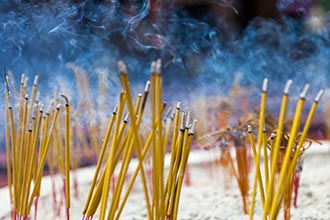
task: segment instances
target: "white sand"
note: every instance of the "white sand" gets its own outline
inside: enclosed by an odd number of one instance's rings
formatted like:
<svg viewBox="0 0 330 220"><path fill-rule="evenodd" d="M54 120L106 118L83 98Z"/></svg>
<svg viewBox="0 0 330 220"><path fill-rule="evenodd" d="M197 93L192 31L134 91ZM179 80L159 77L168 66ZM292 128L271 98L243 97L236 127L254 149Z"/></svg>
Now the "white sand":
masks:
<svg viewBox="0 0 330 220"><path fill-rule="evenodd" d="M189 167L192 186L184 186L180 203L179 220L186 220L243 220L248 219L248 216L243 214L240 194L234 179L231 180L227 189L224 187L221 170L214 166L212 167L203 165L205 161L209 161L212 157L209 152L200 152L194 151L190 157L190 165ZM330 145L327 144L311 148L305 156L304 169L301 176L301 183L299 191L298 204L298 209L292 207L292 219L307 220L330 220ZM144 198L141 192L141 185L138 179L134 191L128 202L121 219L126 220L146 220L146 210L144 206ZM85 168L78 171L78 177L80 184L79 192L80 198L78 199L72 198L71 219L81 219L81 212L85 198L87 194L90 179L93 174L93 168ZM42 188L42 194L46 195L41 198L39 204L38 219L47 220L51 220L64 219L64 208L60 216L54 216L50 193L50 180L46 178ZM8 191L5 189L0 189L0 220L10 219L8 214L9 212ZM256 205L256 210L255 219L260 219L261 211L260 200ZM279 219L284 219L281 214ZM98 219L96 215L94 219Z"/></svg>

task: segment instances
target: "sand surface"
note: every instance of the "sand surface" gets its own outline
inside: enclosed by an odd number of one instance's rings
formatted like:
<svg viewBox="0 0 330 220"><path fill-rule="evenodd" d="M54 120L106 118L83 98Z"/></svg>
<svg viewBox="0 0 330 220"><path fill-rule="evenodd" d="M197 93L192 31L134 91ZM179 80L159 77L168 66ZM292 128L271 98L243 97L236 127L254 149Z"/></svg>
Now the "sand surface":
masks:
<svg viewBox="0 0 330 220"><path fill-rule="evenodd" d="M243 214L240 193L234 178L228 181L227 188L224 184L222 169L213 163L210 165L207 161L212 160L214 155L210 152L194 152L191 154L189 167L190 175L190 186L184 185L180 203L179 220L243 220L248 219L248 216ZM292 207L292 219L307 220L330 220L330 148L323 146L321 150L313 150L305 155L305 160L303 170L301 177L301 184L299 189L298 208ZM146 220L146 211L139 178L126 206L121 219L126 220ZM93 168L84 168L78 172L79 190L79 198L73 198L71 205L71 219L77 220L82 218L81 212L87 192L89 188L89 180L92 176ZM61 210L60 216L55 216L52 205L52 197L50 196L50 187L46 186L51 183L46 181L43 185L43 195L40 199L38 213L38 219L51 220L64 219L64 209ZM4 189L1 189L0 194L1 207L0 220L10 220L8 213L9 209L8 199L5 198L8 192ZM256 206L256 210L255 219L259 219L262 211L258 195L258 200ZM281 213L279 219L283 219ZM58 186L61 180L58 179ZM94 219L98 219L96 214Z"/></svg>

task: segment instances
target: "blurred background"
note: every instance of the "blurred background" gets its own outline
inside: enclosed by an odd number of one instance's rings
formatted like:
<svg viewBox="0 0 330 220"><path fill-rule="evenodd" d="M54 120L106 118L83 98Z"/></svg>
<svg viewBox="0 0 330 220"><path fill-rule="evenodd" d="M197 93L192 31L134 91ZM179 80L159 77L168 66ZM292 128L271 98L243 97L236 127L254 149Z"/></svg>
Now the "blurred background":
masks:
<svg viewBox="0 0 330 220"><path fill-rule="evenodd" d="M20 74L25 73L32 80L36 73L40 76L39 88L41 92L54 88L57 81L61 80L71 92L70 96L74 97L75 80L72 68L68 68L68 62L85 69L91 86L92 96L96 97L97 78L100 69L105 70L108 84L112 89L107 98L110 104L115 100L119 84L117 78L117 60L123 60L127 63L132 83L138 85L145 82L149 76L151 61L161 58L163 63L164 87L165 85L164 99L171 101L173 91L177 91L175 99L180 100L199 94L201 96L227 96L235 80L239 76L239 87L246 88L260 88L263 78L268 77L270 81L270 96L279 97L278 88L282 88L287 79L292 79L297 85L293 92L297 97L304 83L311 83L311 93L313 97L320 88L330 88L330 1L326 0L176 0L169 1L157 0L129 0L39 1L35 0L27 1L0 0L0 67L11 70L16 81L20 81ZM313 128L314 136L319 139L327 138L327 104L323 104L320 109L320 113ZM0 186L5 184L6 161L5 157L4 114L1 114L0 155ZM249 95L250 105L255 105L254 100L258 100L259 89ZM2 113L5 108L4 95L0 99ZM279 101L275 97L270 105L277 105ZM5 93L6 88L2 85L1 92Z"/></svg>

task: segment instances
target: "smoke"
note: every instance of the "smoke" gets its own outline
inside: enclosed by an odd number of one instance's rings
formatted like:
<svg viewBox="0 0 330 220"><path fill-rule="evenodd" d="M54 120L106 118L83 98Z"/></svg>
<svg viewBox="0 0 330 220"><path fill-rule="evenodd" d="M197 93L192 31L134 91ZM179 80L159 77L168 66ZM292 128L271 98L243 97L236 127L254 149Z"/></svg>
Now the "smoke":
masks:
<svg viewBox="0 0 330 220"><path fill-rule="evenodd" d="M98 84L93 82L97 77L97 69L106 69L110 83L116 82L117 64L118 60L123 60L127 63L131 81L138 83L145 82L149 76L150 62L161 57L163 64L164 86L168 88L163 96L171 99L171 91L181 91L180 98L189 97L183 93L198 92L213 95L227 95L238 72L241 76L240 86L251 88L260 88L263 78L269 78L271 94L278 95L286 80L293 79L296 84L294 92L297 95L305 83L311 83L311 93L315 94L319 89L329 87L330 79L330 37L329 18L323 17L323 25L312 31L309 27L310 19L292 20L286 17L281 25L275 21L258 18L252 21L242 33L226 33L228 24L225 20L218 19L219 26L212 26L208 20L210 14L194 17L186 9L171 2L162 5L152 6L148 0L138 1L109 1L99 2L86 0L75 3L68 1L52 1L39 3L3 1L0 7L0 66L12 69L18 82L20 73L26 73L31 80L35 74L40 74L40 88L48 88L60 79L67 82L74 82L74 73L66 67L66 63L72 63L85 69L92 87ZM223 1L223 5L238 14L241 13L227 1ZM285 9L285 0L279 7Z"/></svg>

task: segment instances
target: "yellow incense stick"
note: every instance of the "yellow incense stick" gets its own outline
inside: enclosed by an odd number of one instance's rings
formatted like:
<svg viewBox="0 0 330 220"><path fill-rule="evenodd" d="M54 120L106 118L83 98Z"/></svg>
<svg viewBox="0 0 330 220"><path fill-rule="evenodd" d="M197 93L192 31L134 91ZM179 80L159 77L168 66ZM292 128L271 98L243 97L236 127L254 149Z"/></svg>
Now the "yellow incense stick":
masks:
<svg viewBox="0 0 330 220"><path fill-rule="evenodd" d="M116 187L114 191L111 205L109 214L108 215L108 219L113 219L117 208L119 203L120 197L125 179L131 159L133 150L133 143L134 143L130 137L131 137L132 130L130 127L127 137L129 138L127 143L128 143L123 155L121 166L117 180L116 184L115 185ZM134 114L137 115L139 109L142 96L141 94L138 94L134 110ZM123 124L126 124L128 119L129 114L128 113L124 121L125 123ZM121 145L124 146L120 149L124 149L125 145ZM139 122L141 120L138 120L138 124Z"/></svg>
<svg viewBox="0 0 330 220"><path fill-rule="evenodd" d="M120 80L121 78L122 85L127 95L127 102L128 110L130 114L131 123L132 131L136 146L136 150L137 156L140 162L142 160L141 153L141 141L140 137L138 133L136 119L134 113L134 112L129 84L128 80L126 67L124 63L123 62L119 62L120 76ZM142 184L143 184L146 203L149 219L151 215L151 213L149 195L148 193L146 179L144 169L142 165L141 170Z"/></svg>
<svg viewBox="0 0 330 220"><path fill-rule="evenodd" d="M258 178L260 178L259 166L260 160L260 151L257 152L256 149L255 143L254 136L252 132L252 126L250 125L248 125L248 134L250 142L254 157L255 165L255 175L253 181L252 194L251 205L250 203L249 219L252 220L253 218L254 213L255 201L256 197L257 189ZM265 198L264 198L262 193L261 193L261 197L263 206L264 206ZM261 188L258 189L260 189L260 193L261 192ZM260 180L259 181L262 183Z"/></svg>
<svg viewBox="0 0 330 220"><path fill-rule="evenodd" d="M82 214L85 215L86 212L90 203L91 198L93 194L94 189L96 184L97 177L98 177L101 166L104 156L109 140L112 129L117 112L118 108L118 106L116 106L109 121L107 130L103 141L102 146L99 157L97 163L92 180L88 194L86 200L83 210Z"/></svg>
<svg viewBox="0 0 330 220"><path fill-rule="evenodd" d="M158 123L156 128L156 132L157 138L155 139L156 141L156 160L152 162L158 165L154 167L157 168L156 173L156 178L158 178L158 183L157 188L153 189L156 190L157 189L158 193L158 210L159 208L158 215L156 215L157 220L158 219L162 219L165 217L164 204L164 168L164 157L163 152L164 154L163 147L163 130L162 123ZM158 59L155 68L155 89L156 95L155 93L156 109L156 120L162 117L162 104L163 106L162 97L162 88L161 65L161 61L162 60Z"/></svg>
<svg viewBox="0 0 330 220"><path fill-rule="evenodd" d="M69 101L68 97L62 94L61 95L65 101L65 114L66 112L65 119L65 182L66 184L65 189L67 216L67 220L69 219L70 199L70 108Z"/></svg>
<svg viewBox="0 0 330 220"><path fill-rule="evenodd" d="M267 152L266 147L264 144L264 130L266 126L265 123L266 104L267 94L267 86L268 80L266 77L263 82L261 100L260 109L259 120L258 139L258 147L261 151L261 146L263 146L262 149L263 147L264 158L267 158ZM268 164L265 160L264 166L265 174L265 179L266 187L268 184ZM261 155L261 153L258 154Z"/></svg>
<svg viewBox="0 0 330 220"><path fill-rule="evenodd" d="M265 125L263 131L262 135L263 147L264 163L265 180L265 186L266 188L269 183L269 163L268 159L267 144L267 139L266 128Z"/></svg>
<svg viewBox="0 0 330 220"><path fill-rule="evenodd" d="M117 120L116 123L114 132L114 136L112 144L111 143L110 153L107 160L105 170L106 173L105 182L103 186L102 199L100 213L100 220L104 220L105 219L105 215L108 198L109 192L109 188L111 176L111 172L113 164L112 162L114 158L116 150L117 150L117 136L119 131L120 121L121 120ZM125 93L121 93L119 102L118 107L118 116L117 114L118 119L120 119L124 109L125 105L126 94Z"/></svg>
<svg viewBox="0 0 330 220"><path fill-rule="evenodd" d="M183 180L184 175L186 168L191 147L192 141L192 140L194 133L195 127L197 120L194 120L194 121L191 127L188 132L188 136L186 137L185 138L182 155L182 159L181 159L176 188L174 205L173 212L172 217L173 215L173 219L177 219L179 204L180 197ZM189 123L188 119L187 122Z"/></svg>
<svg viewBox="0 0 330 220"><path fill-rule="evenodd" d="M173 165L175 160L176 150L175 146L178 130L180 115L181 102L178 102L176 106L175 116L174 121L174 126L172 136L171 154L171 158L169 170L171 171L173 169ZM170 184L172 181L172 172L169 172L167 179L165 188L165 192L167 192L165 195L165 204L168 204L169 195L169 191L167 191L171 188Z"/></svg>
<svg viewBox="0 0 330 220"><path fill-rule="evenodd" d="M9 120L10 122L9 113L10 115L9 110L9 98L10 94L9 90L7 90L6 105L6 110L5 114L6 122L6 128L5 132L6 142L6 155L7 173L7 180L9 192L10 199L10 203L13 204L13 197L12 180L12 172L11 159L10 144L14 144L10 142L10 135ZM7 86L7 81L6 84Z"/></svg>
<svg viewBox="0 0 330 220"><path fill-rule="evenodd" d="M22 124L21 133L22 135L20 140L19 159L18 182L21 183L23 182L24 175L25 173L23 169L24 169L25 165L25 156L26 152L25 145L25 140L27 128L27 117L28 99L28 95L25 95L25 100L24 102ZM23 194L22 191L22 187L23 187L20 183L18 187L18 192L20 196ZM21 200L19 200L19 204L18 209L20 210L22 209L21 205Z"/></svg>
<svg viewBox="0 0 330 220"><path fill-rule="evenodd" d="M297 161L302 152L303 144L307 135L315 113L320 99L323 94L324 90L320 90L315 99L310 110L305 123L303 130L298 143L297 148L294 152L294 154L291 160L290 166L289 167L287 171L288 174L293 173L296 167ZM287 179L284 183L284 184L283 188L286 189L287 188L289 183L289 179ZM275 211L274 214L276 216L278 212L280 207L280 202L277 206ZM284 199L282 198L283 194L280 198L280 200Z"/></svg>
<svg viewBox="0 0 330 220"><path fill-rule="evenodd" d="M182 111L181 115L180 126L180 130L176 143L176 151L172 153L175 153L175 158L174 163L172 167L172 170L169 170L169 175L172 175L171 179L172 179L168 186L168 190L169 196L168 200L166 204L167 205L166 210L166 216L170 217L172 214L175 202L175 192L177 176L181 160L181 157L183 148L184 138L187 134L189 129L185 129L185 123L186 119L185 112Z"/></svg>
<svg viewBox="0 0 330 220"><path fill-rule="evenodd" d="M141 169L143 165L143 161L147 153L153 137L154 137L153 132L152 130L145 143L141 156L142 160L139 160L138 166L137 167L134 172L133 176L132 176L128 186L126 190L126 192L119 207L116 215L115 220L118 220L124 207L130 193L135 182L137 176ZM140 124L140 122L142 118L142 114L140 114L138 118L137 124ZM158 121L154 123L161 123L161 121L160 120L156 120Z"/></svg>
<svg viewBox="0 0 330 220"><path fill-rule="evenodd" d="M264 206L265 202L264 188L260 170L260 159L261 151L263 143L263 130L265 126L265 116L266 108L267 88L268 80L266 77L263 82L262 89L261 100L259 118L258 139L257 141L258 145L258 149L257 151L254 145L254 138L252 132L252 127L253 126L249 125L248 130L251 146L252 145L253 154L255 163L255 175L253 186L252 195L252 199L250 209L250 219L252 219L254 211L255 202L256 194L256 183L255 181L257 181L263 206ZM267 179L266 183L267 181L268 183L268 177Z"/></svg>
<svg viewBox="0 0 330 220"><path fill-rule="evenodd" d="M280 147L281 137L283 129L287 106L288 101L289 89L292 83L292 80L288 80L285 86L282 101L279 119L278 126L277 134L275 142L274 149L272 149L273 153L273 157L271 160L271 169L269 181L269 185L265 188L267 189L266 194L266 199L263 214L263 219L266 219L267 214L268 215L273 196L274 184L276 169L277 160L279 152Z"/></svg>
<svg viewBox="0 0 330 220"><path fill-rule="evenodd" d="M40 151L44 154L42 154L39 162L37 171L36 176L36 180L35 185L33 189L32 195L29 201L28 210L30 210L33 202L33 197L37 195L38 191L40 191L40 188L43 170L45 164L47 153L49 148L53 130L54 130L55 125L60 109L60 105L57 105L56 110L53 116L52 122L48 132L47 139L45 143L44 150Z"/></svg>
<svg viewBox="0 0 330 220"><path fill-rule="evenodd" d="M301 113L302 115L303 108L305 101L306 94L308 90L310 84L306 84L302 92L298 101L294 118L292 126L288 143L285 150L285 154L283 164L281 168L280 175L276 192L271 206L270 215L270 219L274 218L275 211L280 194L284 192L282 186L283 188L283 184L284 178L286 176L290 178L290 173L287 173L287 167L288 169L290 159L292 155L292 151L296 135L297 135L300 123Z"/></svg>
<svg viewBox="0 0 330 220"><path fill-rule="evenodd" d="M32 150L32 124L30 124L28 130L27 148L26 154L26 158L27 158L24 165L24 168L26 168L28 172L24 172L24 175L22 181L22 192L20 202L21 206L20 207L19 213L20 215L25 217L27 215L26 211L27 207L27 202L28 196L30 189L30 183L31 175L30 170L32 171L31 166L32 168L32 163L31 165L32 160L29 159L33 157L32 153L33 154L34 152Z"/></svg>

